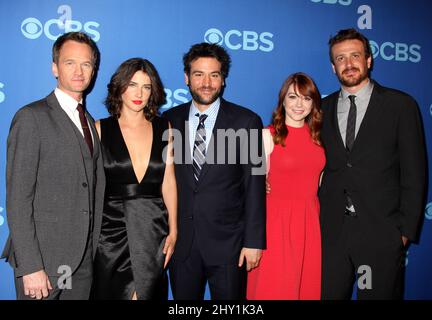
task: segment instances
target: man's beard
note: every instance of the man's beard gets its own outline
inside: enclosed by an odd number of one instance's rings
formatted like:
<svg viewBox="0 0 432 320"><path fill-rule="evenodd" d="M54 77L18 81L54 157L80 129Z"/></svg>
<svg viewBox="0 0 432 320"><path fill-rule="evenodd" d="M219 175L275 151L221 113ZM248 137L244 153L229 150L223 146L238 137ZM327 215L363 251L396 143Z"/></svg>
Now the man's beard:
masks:
<svg viewBox="0 0 432 320"><path fill-rule="evenodd" d="M366 69L362 72L357 68L352 68L350 69L355 69L359 71L360 73L358 76L354 77L344 78L343 73L342 74L338 74L338 78L341 84L346 87L354 87L358 85L368 78L368 73ZM347 69L343 72L351 70L349 69Z"/></svg>
<svg viewBox="0 0 432 320"><path fill-rule="evenodd" d="M216 90L212 96L210 98L206 99L201 96L196 90L191 90L193 89L189 88L192 97L195 102L202 105L210 105L215 101L216 101L220 94L221 90Z"/></svg>

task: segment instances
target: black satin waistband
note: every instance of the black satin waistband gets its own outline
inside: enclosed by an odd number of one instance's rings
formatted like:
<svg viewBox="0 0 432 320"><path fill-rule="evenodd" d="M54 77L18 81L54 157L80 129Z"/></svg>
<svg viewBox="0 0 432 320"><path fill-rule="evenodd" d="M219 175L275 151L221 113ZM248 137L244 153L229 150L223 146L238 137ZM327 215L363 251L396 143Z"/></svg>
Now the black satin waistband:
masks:
<svg viewBox="0 0 432 320"><path fill-rule="evenodd" d="M162 196L161 187L160 183L143 183L139 184L110 184L106 186L105 196L111 198L128 198L140 196L148 198L159 198Z"/></svg>

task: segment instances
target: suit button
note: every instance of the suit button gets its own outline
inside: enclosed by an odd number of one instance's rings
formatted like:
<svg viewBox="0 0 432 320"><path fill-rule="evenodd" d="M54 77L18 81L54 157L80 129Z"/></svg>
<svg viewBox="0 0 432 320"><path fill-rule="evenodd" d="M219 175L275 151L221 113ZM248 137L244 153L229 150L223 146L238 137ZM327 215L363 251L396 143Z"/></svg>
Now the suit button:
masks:
<svg viewBox="0 0 432 320"><path fill-rule="evenodd" d="M188 217L188 219L193 220L193 216L192 215Z"/></svg>
<svg viewBox="0 0 432 320"><path fill-rule="evenodd" d="M87 210L83 210L82 212L85 216L86 214L87 216L88 212Z"/></svg>
<svg viewBox="0 0 432 320"><path fill-rule="evenodd" d="M352 168L354 166L352 164L348 162L346 165L348 168Z"/></svg>
<svg viewBox="0 0 432 320"><path fill-rule="evenodd" d="M194 191L194 194L198 193L198 190L196 189L194 189L193 193Z"/></svg>
<svg viewBox="0 0 432 320"><path fill-rule="evenodd" d="M88 184L85 182L81 184L83 185L82 186L85 188L87 188Z"/></svg>

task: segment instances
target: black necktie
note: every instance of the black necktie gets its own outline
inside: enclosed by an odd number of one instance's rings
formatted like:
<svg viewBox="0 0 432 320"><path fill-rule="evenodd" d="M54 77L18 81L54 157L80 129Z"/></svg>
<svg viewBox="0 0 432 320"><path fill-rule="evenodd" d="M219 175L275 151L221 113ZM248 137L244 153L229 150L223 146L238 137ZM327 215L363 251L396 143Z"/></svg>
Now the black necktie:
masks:
<svg viewBox="0 0 432 320"><path fill-rule="evenodd" d="M356 96L355 95L351 95L348 97L350 101L350 106L347 123L346 134L346 149L351 152L354 143L355 137L356 118L357 108L355 101Z"/></svg>
<svg viewBox="0 0 432 320"><path fill-rule="evenodd" d="M198 181L200 173L202 169L202 165L203 165L205 161L206 145L205 143L206 139L206 132L204 122L208 116L204 114L200 115L198 113L194 115L199 117L199 122L196 133L193 151L193 172L195 181Z"/></svg>
<svg viewBox="0 0 432 320"><path fill-rule="evenodd" d="M90 131L86 117L84 112L83 105L79 103L77 107L78 113L79 111L79 116L82 129L84 134L84 138L89 148L91 156L93 153L93 146L92 139Z"/></svg>

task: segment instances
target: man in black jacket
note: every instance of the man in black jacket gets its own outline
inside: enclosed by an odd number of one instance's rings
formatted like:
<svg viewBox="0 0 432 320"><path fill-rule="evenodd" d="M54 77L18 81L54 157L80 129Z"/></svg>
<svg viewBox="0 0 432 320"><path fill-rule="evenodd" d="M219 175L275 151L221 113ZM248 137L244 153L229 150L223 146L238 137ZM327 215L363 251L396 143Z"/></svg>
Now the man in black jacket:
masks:
<svg viewBox="0 0 432 320"><path fill-rule="evenodd" d="M265 249L265 170L258 170L262 163L256 149L260 149L262 122L258 115L247 109L228 102L220 97L229 70L230 58L223 48L215 44L201 43L193 46L183 58L186 83L189 87L192 97L192 101L169 110L163 114L183 141L183 146L174 132L174 150L176 161L175 168L178 187L178 239L169 269L174 299L202 300L204 295L206 281L208 281L212 299L245 299L246 271L258 266L261 255L261 249ZM258 157L253 159L255 153Z"/></svg>
<svg viewBox="0 0 432 320"><path fill-rule="evenodd" d="M321 136L326 152L327 161L320 191L322 241L323 255L322 298L327 299L350 299L357 273L357 298L362 299L400 299L403 294L403 284L404 256L407 243L418 239L425 195L426 173L425 147L421 121L417 104L413 98L403 92L383 87L369 78L372 58L368 39L354 29L340 30L329 42L331 62L342 88L324 99L322 107L324 114Z"/></svg>

